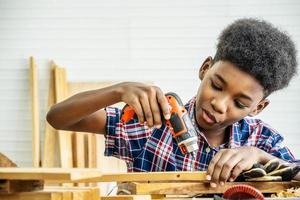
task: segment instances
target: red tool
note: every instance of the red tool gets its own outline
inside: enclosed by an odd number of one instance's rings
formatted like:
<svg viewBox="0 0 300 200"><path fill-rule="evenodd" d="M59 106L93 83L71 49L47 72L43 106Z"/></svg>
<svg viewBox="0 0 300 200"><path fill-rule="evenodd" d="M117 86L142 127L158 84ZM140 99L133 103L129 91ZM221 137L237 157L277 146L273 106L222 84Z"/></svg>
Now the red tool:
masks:
<svg viewBox="0 0 300 200"><path fill-rule="evenodd" d="M199 149L197 142L197 135L195 129L192 124L187 112L181 100L177 94L173 93L168 93L165 95L171 108L171 116L169 120L166 120L166 126L170 129L173 136L176 140L181 151L184 155L195 151ZM123 123L127 123L128 121L137 117L134 110L129 105L125 105L122 111L121 119ZM161 119L164 119L163 115Z"/></svg>
<svg viewBox="0 0 300 200"><path fill-rule="evenodd" d="M232 186L224 192L223 197L225 199L231 200L235 200L252 199L263 200L265 199L263 195L260 191L253 187L248 185L242 184L238 184L240 185L236 185Z"/></svg>

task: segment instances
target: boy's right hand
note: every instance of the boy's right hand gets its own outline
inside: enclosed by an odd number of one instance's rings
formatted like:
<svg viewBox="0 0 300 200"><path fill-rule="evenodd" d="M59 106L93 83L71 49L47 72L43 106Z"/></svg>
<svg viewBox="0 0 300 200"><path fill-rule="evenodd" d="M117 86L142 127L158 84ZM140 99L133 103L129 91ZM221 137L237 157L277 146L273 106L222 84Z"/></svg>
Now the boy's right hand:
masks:
<svg viewBox="0 0 300 200"><path fill-rule="evenodd" d="M170 114L169 105L167 99L162 91L159 87L135 82L125 82L119 84L121 91L121 100L127 104L134 109L140 123L143 124L146 122L148 127L152 127L154 126L158 128L162 125L161 112L162 112L165 119L170 119Z"/></svg>

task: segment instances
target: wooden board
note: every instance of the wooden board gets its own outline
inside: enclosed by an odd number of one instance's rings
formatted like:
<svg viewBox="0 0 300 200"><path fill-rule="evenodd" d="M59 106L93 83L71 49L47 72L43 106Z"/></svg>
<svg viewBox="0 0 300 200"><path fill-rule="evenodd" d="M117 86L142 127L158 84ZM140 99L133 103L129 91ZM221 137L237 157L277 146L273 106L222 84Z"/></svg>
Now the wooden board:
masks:
<svg viewBox="0 0 300 200"><path fill-rule="evenodd" d="M300 182L239 182L227 182L223 187L211 188L208 182L187 182L165 183L132 183L132 182L127 185L126 189L130 191L133 194L141 195L148 194L160 194L167 195L186 194L190 195L205 194L214 194L223 193L230 187L234 185L240 184L244 184L252 186L259 190L263 193L275 193L281 190L284 190L293 187L300 187ZM123 189L125 186L123 183Z"/></svg>
<svg viewBox="0 0 300 200"><path fill-rule="evenodd" d="M56 167L60 166L60 164L58 158L58 131L56 130L46 121L44 145L44 150L42 166L47 168L48 167ZM48 90L48 111L56 102L55 92L54 83L54 73L55 65L52 61L50 64L49 89Z"/></svg>
<svg viewBox="0 0 300 200"><path fill-rule="evenodd" d="M15 180L44 180L60 182L78 182L82 181L93 182L123 182L134 181L138 182L153 181L201 181L205 180L206 172L162 172L140 173L117 173L105 174L101 172L97 169L84 169L74 168L70 169L62 168L0 168L0 179Z"/></svg>
<svg viewBox="0 0 300 200"><path fill-rule="evenodd" d="M7 193L25 192L29 192L33 191L42 190L44 185L44 181L34 180L0 180L0 194Z"/></svg>
<svg viewBox="0 0 300 200"><path fill-rule="evenodd" d="M97 168L97 154L96 141L97 143L96 138L96 134L91 133L87 133L88 143L88 168Z"/></svg>
<svg viewBox="0 0 300 200"><path fill-rule="evenodd" d="M100 195L100 191L98 187L53 187L49 186L44 189L44 192L68 192L71 199L74 200L82 200L80 199L89 200L99 200Z"/></svg>
<svg viewBox="0 0 300 200"><path fill-rule="evenodd" d="M87 154L86 146L85 137L86 139L86 134L84 133L78 132L74 132L73 135L73 167L78 168L85 168L87 165L87 159L86 152Z"/></svg>
<svg viewBox="0 0 300 200"><path fill-rule="evenodd" d="M114 196L101 196L101 200L152 200L152 199L151 195L118 195Z"/></svg>
<svg viewBox="0 0 300 200"><path fill-rule="evenodd" d="M0 179L13 180L48 180L59 183L70 182L75 182L81 180L85 181L84 180L97 177L101 177L102 173L96 170L84 169L77 169L55 168L0 168Z"/></svg>
<svg viewBox="0 0 300 200"><path fill-rule="evenodd" d="M25 192L27 193L22 193L10 194L0 195L0 199L3 200L68 200L63 198L61 193L55 193L47 192L49 193L43 192L28 192L30 193Z"/></svg>
<svg viewBox="0 0 300 200"><path fill-rule="evenodd" d="M30 84L29 84L31 95L31 101L32 121L32 163L33 167L39 167L40 165L40 145L39 124L39 107L38 90L38 86L37 67L35 61L33 57L30 57L29 62L29 68Z"/></svg>
<svg viewBox="0 0 300 200"><path fill-rule="evenodd" d="M72 140L72 132L59 130L58 132L59 142L60 155L61 167L66 168L72 168L73 166L73 161ZM63 101L64 99L68 97L68 87L67 82L66 71L64 68L56 66L54 69L54 80L56 103Z"/></svg>
<svg viewBox="0 0 300 200"><path fill-rule="evenodd" d="M41 191L31 192L23 192L11 194L0 194L0 199L3 200L31 200L35 199L42 200L99 200L100 193L98 188L84 187L86 188L80 187L46 187L45 189Z"/></svg>

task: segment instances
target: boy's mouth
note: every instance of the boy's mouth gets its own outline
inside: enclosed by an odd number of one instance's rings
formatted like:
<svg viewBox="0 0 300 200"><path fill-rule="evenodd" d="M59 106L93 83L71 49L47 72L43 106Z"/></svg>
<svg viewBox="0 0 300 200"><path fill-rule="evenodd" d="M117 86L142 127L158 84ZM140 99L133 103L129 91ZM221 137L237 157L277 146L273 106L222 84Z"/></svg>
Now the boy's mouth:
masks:
<svg viewBox="0 0 300 200"><path fill-rule="evenodd" d="M209 124L213 124L217 122L216 118L214 116L204 109L203 110L202 108L203 112L202 116L205 121Z"/></svg>

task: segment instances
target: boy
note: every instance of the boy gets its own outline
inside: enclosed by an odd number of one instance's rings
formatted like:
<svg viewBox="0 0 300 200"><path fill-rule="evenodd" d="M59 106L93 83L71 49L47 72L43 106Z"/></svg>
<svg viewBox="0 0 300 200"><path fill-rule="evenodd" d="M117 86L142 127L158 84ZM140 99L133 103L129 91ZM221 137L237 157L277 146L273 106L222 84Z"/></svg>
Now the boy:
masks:
<svg viewBox="0 0 300 200"><path fill-rule="evenodd" d="M80 93L52 107L47 116L48 122L57 129L80 131L105 134L106 140L106 146L105 155L118 157L127 163L128 171L172 171L207 170L208 174L207 179L211 181L211 186L223 185L227 181L233 181L244 170L250 169L256 163L265 163L276 157L282 162L288 162L289 165L293 165L297 162L287 147L282 146L282 136L260 120L245 118L247 116L254 116L261 112L269 103L268 97L272 92L286 87L291 79L296 73L296 51L293 43L288 36L266 22L253 19L239 19L229 26L221 33L214 58L208 57L202 65L199 71L199 78L201 82L196 96L186 104L186 108L198 135L199 150L195 155L195 159L190 155L182 155L168 128L162 122L161 111L165 119L170 119L170 114L168 104L163 92L158 87L139 83L127 82L114 85L106 88ZM107 106L121 101L128 103L136 112L138 119L124 125L120 120L121 110ZM299 180L299 174L294 178Z"/></svg>

